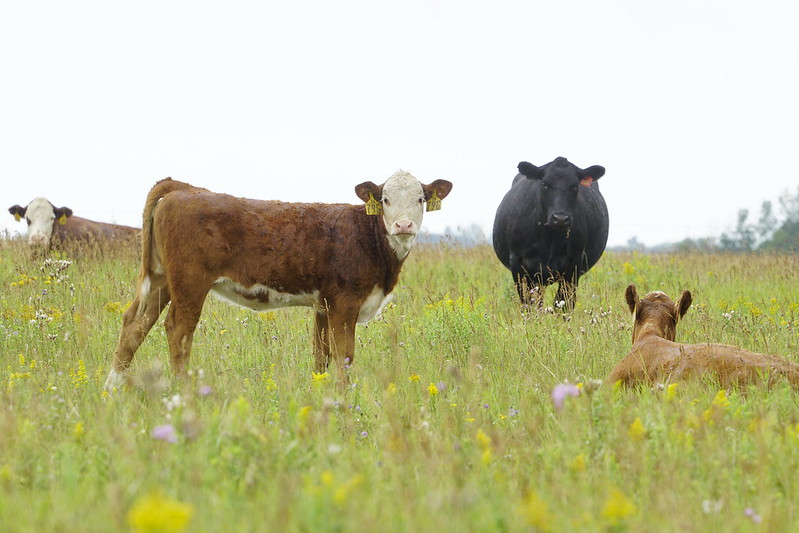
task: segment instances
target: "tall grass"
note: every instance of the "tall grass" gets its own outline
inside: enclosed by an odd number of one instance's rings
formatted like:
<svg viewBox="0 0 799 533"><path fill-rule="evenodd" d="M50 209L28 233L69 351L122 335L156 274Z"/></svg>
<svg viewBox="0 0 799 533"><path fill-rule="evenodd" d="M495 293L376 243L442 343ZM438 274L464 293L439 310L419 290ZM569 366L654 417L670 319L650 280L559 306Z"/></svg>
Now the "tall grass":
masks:
<svg viewBox="0 0 799 533"><path fill-rule="evenodd" d="M724 342L799 360L799 272L797 258L784 256L668 255L607 254L581 282L574 314L522 312L509 276L488 247L462 248L448 246L414 249L404 268L392 305L367 326L359 326L351 388L339 390L334 376L312 374L312 312L301 308L256 315L209 299L196 334L188 383L172 381L162 322L155 326L134 359L131 387L108 396L101 392L126 306L132 298L138 265L136 254L126 250L79 251L62 256L73 263L47 263L17 242L3 242L0 257L0 344L4 377L0 385L0 531L500 531L552 530L708 531L795 530L799 527L799 410L796 393L784 386L723 391L710 380L657 389L620 390L606 384L593 391L593 380L603 378L630 347L631 321L622 296L627 283L637 283L640 292L693 290L694 306L679 327L678 340ZM581 384L582 393L555 409L550 395L554 386L566 382Z"/></svg>

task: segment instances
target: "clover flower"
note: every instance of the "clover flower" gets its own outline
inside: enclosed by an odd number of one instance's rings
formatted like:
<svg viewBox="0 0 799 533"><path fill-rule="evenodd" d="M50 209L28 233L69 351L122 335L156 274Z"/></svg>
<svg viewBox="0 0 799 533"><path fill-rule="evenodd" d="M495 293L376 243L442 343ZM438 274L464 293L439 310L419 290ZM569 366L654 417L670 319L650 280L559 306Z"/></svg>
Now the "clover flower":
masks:
<svg viewBox="0 0 799 533"><path fill-rule="evenodd" d="M154 439L163 441L168 442L173 444L178 442L178 438L177 433L173 425L169 424L161 425L154 427L151 434Z"/></svg>
<svg viewBox="0 0 799 533"><path fill-rule="evenodd" d="M749 517L756 523L761 523L762 519L761 515L757 514L753 508L749 507L747 507L744 512L745 515Z"/></svg>
<svg viewBox="0 0 799 533"><path fill-rule="evenodd" d="M566 383L562 384L555 385L551 395L555 409L560 409L563 407L566 397L570 396L575 397L580 394L580 388L573 384Z"/></svg>

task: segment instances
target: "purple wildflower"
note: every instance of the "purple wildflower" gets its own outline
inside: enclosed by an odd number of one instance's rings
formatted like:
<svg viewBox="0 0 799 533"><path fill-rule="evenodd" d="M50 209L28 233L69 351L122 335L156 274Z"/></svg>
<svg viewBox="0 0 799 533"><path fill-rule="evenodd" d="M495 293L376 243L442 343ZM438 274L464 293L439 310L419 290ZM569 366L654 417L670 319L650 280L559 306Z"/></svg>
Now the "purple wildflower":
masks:
<svg viewBox="0 0 799 533"><path fill-rule="evenodd" d="M199 388L199 395L203 397L208 396L212 393L212 388L208 385L204 385Z"/></svg>
<svg viewBox="0 0 799 533"><path fill-rule="evenodd" d="M747 507L744 512L746 516L748 516L756 523L761 523L762 519L761 515L757 514L753 508L749 507Z"/></svg>
<svg viewBox="0 0 799 533"><path fill-rule="evenodd" d="M170 424L166 424L157 426L153 429L151 435L154 439L158 440L162 440L173 444L178 442L178 437L175 428Z"/></svg>
<svg viewBox="0 0 799 533"><path fill-rule="evenodd" d="M577 397L580 393L580 389L574 384L565 383L556 385L553 390L551 395L555 409L561 409L567 396Z"/></svg>

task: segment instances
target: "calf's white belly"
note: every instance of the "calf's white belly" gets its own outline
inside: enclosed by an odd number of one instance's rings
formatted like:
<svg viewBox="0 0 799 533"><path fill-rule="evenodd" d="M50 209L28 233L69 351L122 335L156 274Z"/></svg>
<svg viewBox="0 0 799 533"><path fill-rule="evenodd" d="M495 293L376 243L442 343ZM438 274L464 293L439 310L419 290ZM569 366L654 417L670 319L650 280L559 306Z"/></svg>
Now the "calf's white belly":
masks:
<svg viewBox="0 0 799 533"><path fill-rule="evenodd" d="M319 297L319 292L292 294L279 291L265 285L257 284L247 287L224 277L219 277L209 292L218 299L234 305L261 312L280 308L297 306L312 307L319 309L323 307ZM386 294L378 285L373 290L360 307L357 323L365 323L375 317L392 298L392 294Z"/></svg>
<svg viewBox="0 0 799 533"><path fill-rule="evenodd" d="M226 302L256 311L266 311L286 307L300 306L313 307L319 304L319 292L292 294L278 291L268 286L257 284L247 287L222 276L215 283L211 289L210 293L217 298Z"/></svg>

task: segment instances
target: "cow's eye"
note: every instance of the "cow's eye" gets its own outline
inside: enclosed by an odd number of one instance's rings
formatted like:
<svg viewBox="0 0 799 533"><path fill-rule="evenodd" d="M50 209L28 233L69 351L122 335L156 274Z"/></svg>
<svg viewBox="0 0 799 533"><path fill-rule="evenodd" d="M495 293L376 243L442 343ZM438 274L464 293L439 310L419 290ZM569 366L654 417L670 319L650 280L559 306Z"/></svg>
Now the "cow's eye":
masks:
<svg viewBox="0 0 799 533"><path fill-rule="evenodd" d="M30 219L26 219L27 225L31 225L31 221Z"/></svg>
<svg viewBox="0 0 799 533"><path fill-rule="evenodd" d="M383 205L388 206L391 204L387 198L383 198L382 201Z"/></svg>
<svg viewBox="0 0 799 533"><path fill-rule="evenodd" d="M423 204L424 202L424 198L422 197L423 198L419 198L418 202L419 204Z"/></svg>

